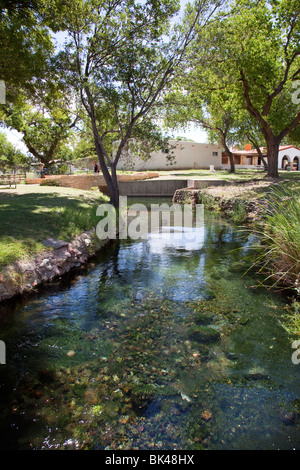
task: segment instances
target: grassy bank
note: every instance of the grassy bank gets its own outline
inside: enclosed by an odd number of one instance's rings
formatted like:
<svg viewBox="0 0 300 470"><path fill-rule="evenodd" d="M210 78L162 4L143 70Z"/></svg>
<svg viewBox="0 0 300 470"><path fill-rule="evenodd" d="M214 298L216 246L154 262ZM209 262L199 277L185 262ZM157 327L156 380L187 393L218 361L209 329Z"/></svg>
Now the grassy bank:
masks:
<svg viewBox="0 0 300 470"><path fill-rule="evenodd" d="M287 314L283 321L284 328L293 336L300 336L300 303L298 300L300 296L300 190L299 186L291 185L281 185L271 189L266 198L268 204L264 208L262 212L263 218L263 222L262 229L253 231L260 236L259 255L255 261L255 264L259 271L265 275L265 283L269 288L290 289L294 294L291 304L287 309Z"/></svg>
<svg viewBox="0 0 300 470"><path fill-rule="evenodd" d="M247 222L254 223L261 218L261 216L272 190L277 187L288 188L292 191L300 190L300 180L296 179L282 179L276 180L266 179L243 182L240 181L232 184L220 186L213 186L200 190L198 196L198 202L204 204L207 209L221 211L237 225L242 225Z"/></svg>
<svg viewBox="0 0 300 470"><path fill-rule="evenodd" d="M0 270L19 259L29 258L37 253L46 250L43 241L50 237L67 241L79 234L94 227L99 220L96 216L96 206L108 199L97 191L87 191L65 188L59 188L21 185L15 190L6 190L0 189Z"/></svg>

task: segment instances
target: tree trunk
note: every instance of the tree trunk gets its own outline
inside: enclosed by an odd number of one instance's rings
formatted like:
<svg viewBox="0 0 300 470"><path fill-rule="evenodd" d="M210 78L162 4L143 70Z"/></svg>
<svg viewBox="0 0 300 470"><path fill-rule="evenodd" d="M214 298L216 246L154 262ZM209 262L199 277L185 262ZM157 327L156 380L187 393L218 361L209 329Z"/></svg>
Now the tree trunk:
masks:
<svg viewBox="0 0 300 470"><path fill-rule="evenodd" d="M231 151L229 151L228 156L229 154L230 164L230 173L235 173L235 168L234 157Z"/></svg>
<svg viewBox="0 0 300 470"><path fill-rule="evenodd" d="M116 168L115 164L112 164L111 167L111 182L109 190L110 192L110 202L115 208L119 208L119 190L117 178Z"/></svg>
<svg viewBox="0 0 300 470"><path fill-rule="evenodd" d="M263 163L264 169L264 171L267 171L268 169L268 165L264 157L261 155L260 157Z"/></svg>
<svg viewBox="0 0 300 470"><path fill-rule="evenodd" d="M258 154L258 156L261 160L263 162L264 170L267 171L268 169L268 165L266 160L265 159L259 146L255 144L253 144Z"/></svg>
<svg viewBox="0 0 300 470"><path fill-rule="evenodd" d="M111 167L111 174L109 171L106 161L108 161L108 156L106 152L102 141L99 135L97 128L96 121L94 115L92 115L91 120L93 132L95 147L99 162L100 168L104 177L105 181L107 185L110 197L110 202L115 208L119 208L119 191L116 170L116 166L113 161L110 163Z"/></svg>
<svg viewBox="0 0 300 470"><path fill-rule="evenodd" d="M229 158L230 164L230 173L235 173L235 166L234 157L232 153L226 143L225 139L223 139L223 145L225 149L225 156L226 154Z"/></svg>
<svg viewBox="0 0 300 470"><path fill-rule="evenodd" d="M109 171L106 165L103 161L103 157L98 154L98 158L101 170L108 188L108 190L110 198L110 204L111 204L116 208L120 207L119 206L119 190L117 178L116 169L114 165L112 163L111 168L111 173L109 173Z"/></svg>
<svg viewBox="0 0 300 470"><path fill-rule="evenodd" d="M272 135L268 135L264 138L266 138L267 151L268 165L268 169L267 176L273 178L277 178L279 177L278 170L278 160L279 146L280 142Z"/></svg>

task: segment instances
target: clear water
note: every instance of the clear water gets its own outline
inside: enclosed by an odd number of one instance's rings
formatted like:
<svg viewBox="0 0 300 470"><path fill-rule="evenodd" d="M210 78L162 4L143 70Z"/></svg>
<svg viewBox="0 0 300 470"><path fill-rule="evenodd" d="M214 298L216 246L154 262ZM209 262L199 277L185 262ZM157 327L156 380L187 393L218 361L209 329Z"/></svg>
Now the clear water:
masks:
<svg viewBox="0 0 300 470"><path fill-rule="evenodd" d="M300 449L300 365L293 365L291 343L279 321L287 301L275 293L256 287L257 281L253 275L243 276L249 262L246 240L233 227L216 215L206 214L203 230L203 246L171 243L152 234L147 240L116 242L107 247L94 262L71 278L12 306L2 307L0 311L0 339L6 342L7 364L0 366L0 449L189 449Z"/></svg>

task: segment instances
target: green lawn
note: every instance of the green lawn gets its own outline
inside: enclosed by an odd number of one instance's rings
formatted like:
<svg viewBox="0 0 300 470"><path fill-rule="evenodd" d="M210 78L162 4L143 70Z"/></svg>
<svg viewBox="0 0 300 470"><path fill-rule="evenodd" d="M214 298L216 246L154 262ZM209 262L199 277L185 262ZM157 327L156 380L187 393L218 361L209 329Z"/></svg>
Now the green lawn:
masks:
<svg viewBox="0 0 300 470"><path fill-rule="evenodd" d="M107 198L97 191L87 191L65 188L59 188L21 185L15 190L4 190L0 188L0 268L22 258L26 258L46 249L42 242L47 238L51 237L68 241L73 237L95 226L98 220L96 216L96 207Z"/></svg>

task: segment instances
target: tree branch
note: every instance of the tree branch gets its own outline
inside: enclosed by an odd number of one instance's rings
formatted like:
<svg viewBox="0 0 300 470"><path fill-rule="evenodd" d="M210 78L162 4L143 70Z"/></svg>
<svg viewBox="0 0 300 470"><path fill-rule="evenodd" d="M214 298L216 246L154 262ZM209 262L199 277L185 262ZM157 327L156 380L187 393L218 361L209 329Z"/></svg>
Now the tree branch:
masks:
<svg viewBox="0 0 300 470"><path fill-rule="evenodd" d="M300 124L300 110L297 114L297 115L291 124L281 131L279 135L278 134L278 139L280 139L280 141L294 129Z"/></svg>

